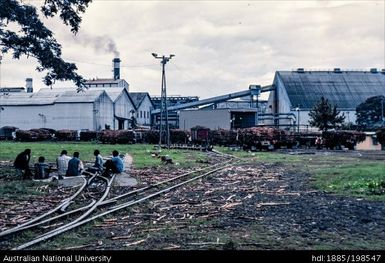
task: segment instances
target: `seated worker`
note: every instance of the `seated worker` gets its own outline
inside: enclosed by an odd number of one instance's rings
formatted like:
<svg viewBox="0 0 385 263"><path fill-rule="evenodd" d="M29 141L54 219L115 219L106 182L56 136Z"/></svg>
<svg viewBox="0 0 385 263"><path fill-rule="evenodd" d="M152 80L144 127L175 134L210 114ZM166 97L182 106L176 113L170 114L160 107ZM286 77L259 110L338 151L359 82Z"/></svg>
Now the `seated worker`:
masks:
<svg viewBox="0 0 385 263"><path fill-rule="evenodd" d="M25 179L31 179L32 173L29 167L29 163L31 154L31 149L25 149L24 151L17 155L17 156L14 162L14 167L18 170L22 172L22 178Z"/></svg>
<svg viewBox="0 0 385 263"><path fill-rule="evenodd" d="M83 163L82 162L79 158L80 155L79 152L74 152L73 157L68 163L68 168L66 174L66 176L77 176L81 175L81 174L84 169Z"/></svg>
<svg viewBox="0 0 385 263"><path fill-rule="evenodd" d="M45 179L49 178L49 174L51 170L51 165L45 163L45 158L42 156L41 155L38 159L38 163L35 164L35 174L34 179Z"/></svg>
<svg viewBox="0 0 385 263"><path fill-rule="evenodd" d="M87 171L87 172L94 173L98 172L102 172L104 168L103 169L103 164L104 164L102 156L100 155L100 151L98 150L96 150L94 151L95 161L93 166L88 168Z"/></svg>
<svg viewBox="0 0 385 263"><path fill-rule="evenodd" d="M124 165L122 160L119 156L119 152L115 150L112 152L113 156L111 159L106 161L104 165L106 169L105 170L104 175L109 176L113 173L120 173L124 171Z"/></svg>
<svg viewBox="0 0 385 263"><path fill-rule="evenodd" d="M56 160L57 167L58 173L58 179L63 179L63 176L65 176L68 168L68 164L71 157L67 156L67 151L63 149L60 155Z"/></svg>

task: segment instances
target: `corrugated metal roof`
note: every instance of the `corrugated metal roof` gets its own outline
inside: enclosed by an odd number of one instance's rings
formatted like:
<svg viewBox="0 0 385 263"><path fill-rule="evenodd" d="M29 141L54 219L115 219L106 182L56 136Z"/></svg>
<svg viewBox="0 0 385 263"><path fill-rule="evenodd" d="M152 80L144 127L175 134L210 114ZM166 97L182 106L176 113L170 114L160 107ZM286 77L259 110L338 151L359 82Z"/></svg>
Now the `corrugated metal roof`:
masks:
<svg viewBox="0 0 385 263"><path fill-rule="evenodd" d="M298 104L302 109L311 109L319 101L322 96L328 99L330 103L341 109L354 109L368 98L374 96L385 95L385 74L380 72L374 73L366 71L341 71L337 72L329 71L305 71L301 72L293 71L276 71L275 82L276 85L277 75L282 81L289 97L292 106L296 108Z"/></svg>
<svg viewBox="0 0 385 263"><path fill-rule="evenodd" d="M132 101L133 101L135 107L138 108L139 108L139 107L143 100L146 96L149 96L149 93L145 92L129 92L129 96L130 96Z"/></svg>
<svg viewBox="0 0 385 263"><path fill-rule="evenodd" d="M89 89L82 92L72 91L66 91L59 96L55 102L58 103L88 103L96 101L105 91L101 90L97 90Z"/></svg>
<svg viewBox="0 0 385 263"><path fill-rule="evenodd" d="M11 93L7 95L0 95L0 105L5 106L16 106L21 105L19 106L36 105L46 105L53 104L57 98L55 94L49 94L29 93Z"/></svg>
<svg viewBox="0 0 385 263"><path fill-rule="evenodd" d="M93 80L89 80L85 81L85 85L90 84L117 84L123 80L121 79L116 80L114 79L91 79Z"/></svg>
<svg viewBox="0 0 385 263"><path fill-rule="evenodd" d="M32 105L48 105L56 103L88 103L93 102L99 98L104 91L102 90L86 90L83 92L76 93L78 92L74 89L42 89L35 93L14 93L6 95L0 95L0 105L5 106L16 106L21 105L25 106Z"/></svg>

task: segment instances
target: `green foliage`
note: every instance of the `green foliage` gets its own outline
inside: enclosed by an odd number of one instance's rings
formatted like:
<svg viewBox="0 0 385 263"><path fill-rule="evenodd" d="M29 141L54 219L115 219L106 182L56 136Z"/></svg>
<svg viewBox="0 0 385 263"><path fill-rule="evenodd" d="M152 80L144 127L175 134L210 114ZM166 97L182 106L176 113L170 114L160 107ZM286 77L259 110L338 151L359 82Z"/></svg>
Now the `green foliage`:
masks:
<svg viewBox="0 0 385 263"><path fill-rule="evenodd" d="M357 106L356 111L357 119L356 121L359 128L363 130L369 131L373 131L383 126L383 120L381 120L382 116L383 116L384 112L380 113L383 109L383 104L384 96L375 96L369 98L364 102Z"/></svg>
<svg viewBox="0 0 385 263"><path fill-rule="evenodd" d="M365 162L358 162L354 164L339 165L334 167L329 167L316 170L316 178L315 185L319 188L339 194L345 194L357 196L364 196L375 199L385 200L385 168L383 163Z"/></svg>
<svg viewBox="0 0 385 263"><path fill-rule="evenodd" d="M61 57L62 53L61 46L56 40L52 31L46 27L40 18L35 6L20 0L0 0L0 40L1 52L6 53L12 51L13 59L18 59L23 55L35 57L40 65L36 69L39 71L48 71L44 79L45 85L51 85L57 80L71 80L75 82L78 87L82 87L83 78L76 73L77 68L75 64L65 62ZM81 19L80 15L84 12L91 0L46 0L41 5L41 11L46 18L53 17L59 14L60 19L66 24L70 26L73 33L77 33L80 27Z"/></svg>
<svg viewBox="0 0 385 263"><path fill-rule="evenodd" d="M310 120L309 122L311 126L317 127L318 128L323 131L327 131L329 129L335 128L342 124L343 123L345 119L345 115L344 114L340 115L340 113L337 109L337 105L331 105L328 100L323 97L322 96L319 102L319 103L315 105L313 109L309 112Z"/></svg>

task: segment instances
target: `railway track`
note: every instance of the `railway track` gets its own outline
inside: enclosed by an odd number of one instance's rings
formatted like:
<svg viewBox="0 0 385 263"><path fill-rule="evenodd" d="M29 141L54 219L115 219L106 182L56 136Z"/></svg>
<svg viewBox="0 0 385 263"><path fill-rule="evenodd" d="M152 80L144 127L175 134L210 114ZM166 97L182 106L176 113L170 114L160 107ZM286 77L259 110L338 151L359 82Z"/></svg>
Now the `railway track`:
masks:
<svg viewBox="0 0 385 263"><path fill-rule="evenodd" d="M20 225L0 233L0 239L2 239L27 230L35 233L35 238L12 249L15 250L20 250L28 248L49 239L99 218L141 203L161 195L179 187L192 182L229 167L231 163L237 162L232 156L223 154L218 152L208 152L208 155L214 158L215 164L170 178L169 179L136 189L120 195L108 198L112 183L115 177L107 178L98 175L94 175L88 179L83 177L83 183L76 193L51 210ZM79 206L74 205L81 194L97 186L97 181L104 186L102 191L97 192L97 198L90 199L89 203L85 205ZM61 222L55 224L59 220Z"/></svg>

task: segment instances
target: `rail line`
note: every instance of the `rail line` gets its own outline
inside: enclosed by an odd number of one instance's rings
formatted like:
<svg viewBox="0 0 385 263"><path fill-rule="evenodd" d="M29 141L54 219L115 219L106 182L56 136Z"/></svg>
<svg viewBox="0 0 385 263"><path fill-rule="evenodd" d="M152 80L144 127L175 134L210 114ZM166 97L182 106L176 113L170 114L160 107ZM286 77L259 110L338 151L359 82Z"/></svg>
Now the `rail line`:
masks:
<svg viewBox="0 0 385 263"><path fill-rule="evenodd" d="M42 215L18 226L0 233L0 237L9 235L29 229L38 229L39 227L55 220L79 213L81 213L78 217L67 223L40 235L36 238L28 242L13 248L13 250L25 249L43 241L51 238L104 216L126 208L140 203L163 194L183 185L184 185L208 175L227 168L231 162L234 162L234 157L215 152L210 154L221 156L226 158L226 160L204 168L199 169L179 175L163 181L159 182L107 199L114 177L108 179L98 175L91 178L98 178L104 180L107 185L101 197L97 200L92 200L89 204L55 216L48 218L47 217L58 211L65 206L69 206L72 201L91 183L91 179L87 181L86 179L84 183L74 195L64 201L58 206ZM99 209L102 207L107 207L105 211ZM98 209L99 213L95 214ZM48 227L52 228L50 224Z"/></svg>

